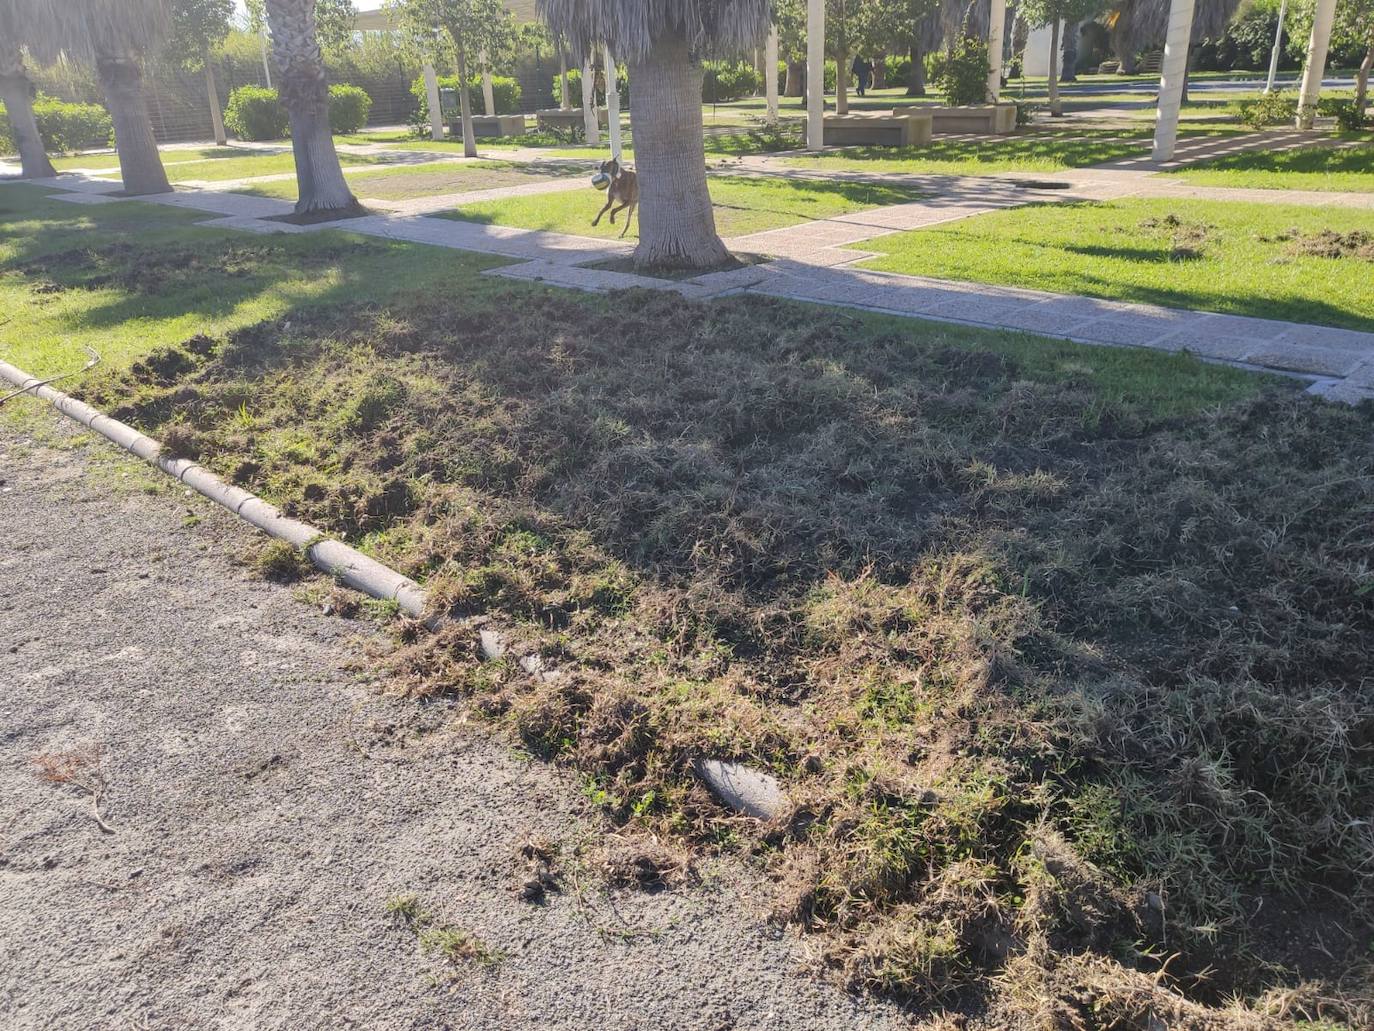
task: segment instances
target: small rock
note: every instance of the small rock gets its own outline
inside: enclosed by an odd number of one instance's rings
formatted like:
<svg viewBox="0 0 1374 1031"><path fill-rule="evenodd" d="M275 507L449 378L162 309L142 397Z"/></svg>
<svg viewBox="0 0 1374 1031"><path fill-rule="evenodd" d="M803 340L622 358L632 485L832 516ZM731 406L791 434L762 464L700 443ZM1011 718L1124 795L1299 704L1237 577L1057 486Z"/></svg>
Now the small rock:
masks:
<svg viewBox="0 0 1374 1031"><path fill-rule="evenodd" d="M753 770L738 763L713 760L697 760L695 770L716 796L732 809L763 820L772 820L787 810L788 802L776 779L768 774Z"/></svg>
<svg viewBox="0 0 1374 1031"><path fill-rule="evenodd" d="M542 901L545 896L545 887L543 881L537 877L533 877L523 882L519 893L523 901L535 903Z"/></svg>
<svg viewBox="0 0 1374 1031"><path fill-rule="evenodd" d="M500 634L495 630L481 629L479 633L479 649L483 658L489 661L494 661L503 657L506 650L505 642Z"/></svg>
<svg viewBox="0 0 1374 1031"><path fill-rule="evenodd" d="M139 878L144 872L144 867L138 867L131 870L129 874L130 879Z"/></svg>
<svg viewBox="0 0 1374 1031"><path fill-rule="evenodd" d="M520 658L519 664L526 673L532 676L536 676L544 671L544 664L542 658L536 654L529 654Z"/></svg>

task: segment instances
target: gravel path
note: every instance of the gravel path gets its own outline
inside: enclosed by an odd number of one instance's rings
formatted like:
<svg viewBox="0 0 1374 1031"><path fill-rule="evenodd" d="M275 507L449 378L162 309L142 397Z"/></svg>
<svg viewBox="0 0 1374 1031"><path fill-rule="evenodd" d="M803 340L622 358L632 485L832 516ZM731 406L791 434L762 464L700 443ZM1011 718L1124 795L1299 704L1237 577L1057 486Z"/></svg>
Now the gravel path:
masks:
<svg viewBox="0 0 1374 1031"><path fill-rule="evenodd" d="M515 849L532 832L566 843L597 838L602 829L568 777L516 757L446 706L387 701L360 680L368 644L386 646L368 624L325 616L286 589L252 579L229 557L253 542L247 530L177 490L144 491L152 473L99 452L41 447L0 422L0 876L0 1028L238 1028L825 1029L899 1027L897 1011L853 998L802 974L803 945L762 920L768 890L754 875L731 864L711 869L700 885L652 895L562 892L540 907L517 899ZM444 923L465 929L507 957L492 966L448 964L385 914L387 901L412 892ZM98 753L108 834L96 824L88 794L39 777L36 758ZM626 940L598 933L592 922L644 931Z"/></svg>

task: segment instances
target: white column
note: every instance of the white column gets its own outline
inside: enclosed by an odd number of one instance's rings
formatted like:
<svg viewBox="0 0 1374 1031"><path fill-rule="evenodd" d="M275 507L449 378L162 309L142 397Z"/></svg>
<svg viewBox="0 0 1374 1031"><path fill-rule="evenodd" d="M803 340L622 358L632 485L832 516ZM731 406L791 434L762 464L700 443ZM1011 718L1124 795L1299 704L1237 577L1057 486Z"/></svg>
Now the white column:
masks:
<svg viewBox="0 0 1374 1031"><path fill-rule="evenodd" d="M608 117L608 129L612 159L620 160L622 147L620 119L620 102L617 79L617 70L608 45L604 50Z"/></svg>
<svg viewBox="0 0 1374 1031"><path fill-rule="evenodd" d="M584 62L581 77L582 105L583 109L585 142L590 145L598 145L600 140L594 89L594 62L590 54Z"/></svg>
<svg viewBox="0 0 1374 1031"><path fill-rule="evenodd" d="M559 106L561 110L571 110L572 106L569 88L568 73L567 63L565 54L560 51L560 99Z"/></svg>
<svg viewBox="0 0 1374 1031"><path fill-rule="evenodd" d="M432 139L436 141L443 141L445 133L441 98L435 70L431 62L426 61L423 65L422 70L425 85Z"/></svg>
<svg viewBox="0 0 1374 1031"><path fill-rule="evenodd" d="M269 58L268 57L268 38L266 26L260 29L260 38L261 54L265 80L265 84L268 89L272 88L272 81Z"/></svg>
<svg viewBox="0 0 1374 1031"><path fill-rule="evenodd" d="M1161 70L1156 129L1152 157L1155 162L1167 161L1174 155L1194 10L1194 0L1171 0L1164 55Z"/></svg>
<svg viewBox="0 0 1374 1031"><path fill-rule="evenodd" d="M1281 52L1281 47L1285 23L1287 0L1281 0L1281 4L1273 47L1271 53L1271 57L1266 86L1264 92L1269 93L1273 91Z"/></svg>
<svg viewBox="0 0 1374 1031"><path fill-rule="evenodd" d="M492 79L487 57L487 52L484 50L479 52L479 62L481 69L481 82L484 104L484 113L489 116L496 115Z"/></svg>
<svg viewBox="0 0 1374 1031"><path fill-rule="evenodd" d="M808 0L807 31L807 136L806 145L808 150L820 150L823 146L825 5L823 0Z"/></svg>
<svg viewBox="0 0 1374 1031"><path fill-rule="evenodd" d="M1311 129L1314 124L1334 18L1336 0L1317 0L1311 34L1302 79L1296 125L1300 129Z"/></svg>
<svg viewBox="0 0 1374 1031"><path fill-rule="evenodd" d="M1006 10L1005 0L990 0L988 44L988 53L990 68L988 79L988 101L996 105L1000 96Z"/></svg>
<svg viewBox="0 0 1374 1031"><path fill-rule="evenodd" d="M772 24L766 42L764 68L766 106L767 114L766 119L769 124L775 124L778 119L778 77L777 73L779 44L777 26Z"/></svg>

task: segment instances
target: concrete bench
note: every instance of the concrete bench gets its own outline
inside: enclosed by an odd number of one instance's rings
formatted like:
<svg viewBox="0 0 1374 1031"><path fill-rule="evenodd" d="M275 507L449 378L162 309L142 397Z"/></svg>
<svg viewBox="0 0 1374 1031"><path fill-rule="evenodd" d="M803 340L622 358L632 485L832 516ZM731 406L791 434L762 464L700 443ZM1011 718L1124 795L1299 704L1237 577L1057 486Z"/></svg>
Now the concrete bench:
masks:
<svg viewBox="0 0 1374 1031"><path fill-rule="evenodd" d="M541 109L536 112L536 125L539 130L551 130L564 132L579 131L583 130L585 125L583 113L579 107L571 110L553 109ZM602 128L608 127L608 114L606 108L598 108L597 113L598 124Z"/></svg>
<svg viewBox="0 0 1374 1031"><path fill-rule="evenodd" d="M930 114L925 112L900 111L889 115L826 115L823 122L823 139L825 145L870 145L907 147L924 145L931 140L932 122Z"/></svg>
<svg viewBox="0 0 1374 1031"><path fill-rule="evenodd" d="M1016 108L1014 104L982 105L954 107L932 107L927 109L933 117L933 133L961 133L1006 134L1014 131L1016 124Z"/></svg>
<svg viewBox="0 0 1374 1031"><path fill-rule="evenodd" d="M493 138L522 135L525 131L524 115L514 114L490 116L482 115L471 115L474 136L480 138ZM462 132L461 118L455 117L449 125L450 136L461 140Z"/></svg>

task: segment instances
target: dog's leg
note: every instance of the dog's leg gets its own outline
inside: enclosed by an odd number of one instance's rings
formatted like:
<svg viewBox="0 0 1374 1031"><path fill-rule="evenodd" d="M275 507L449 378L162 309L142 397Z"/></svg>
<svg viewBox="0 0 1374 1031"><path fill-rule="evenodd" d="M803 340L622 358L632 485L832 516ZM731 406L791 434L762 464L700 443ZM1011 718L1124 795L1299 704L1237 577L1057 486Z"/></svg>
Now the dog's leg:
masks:
<svg viewBox="0 0 1374 1031"><path fill-rule="evenodd" d="M628 210L625 219L624 226L620 235L620 239L624 237L634 216L638 203L632 202L627 205Z"/></svg>
<svg viewBox="0 0 1374 1031"><path fill-rule="evenodd" d="M614 202L613 198L609 197L605 205L590 224L594 227L598 225L601 217L611 208Z"/></svg>
<svg viewBox="0 0 1374 1031"><path fill-rule="evenodd" d="M628 201L615 208L610 213L609 220L611 224L615 224L616 220L616 215L620 212L625 210L629 206Z"/></svg>

